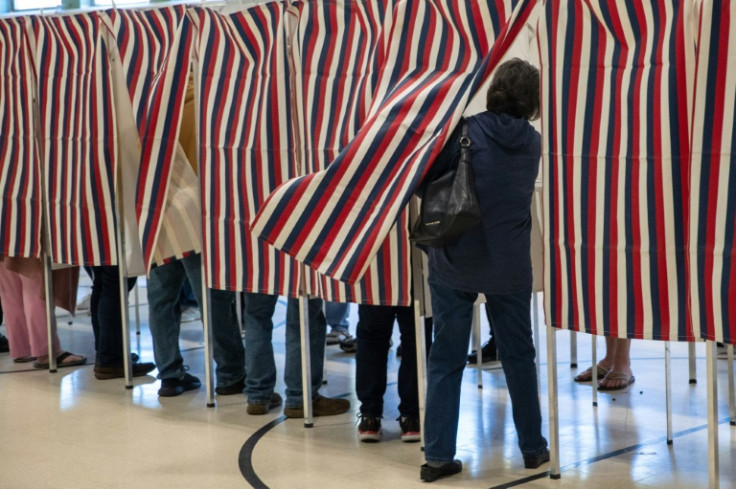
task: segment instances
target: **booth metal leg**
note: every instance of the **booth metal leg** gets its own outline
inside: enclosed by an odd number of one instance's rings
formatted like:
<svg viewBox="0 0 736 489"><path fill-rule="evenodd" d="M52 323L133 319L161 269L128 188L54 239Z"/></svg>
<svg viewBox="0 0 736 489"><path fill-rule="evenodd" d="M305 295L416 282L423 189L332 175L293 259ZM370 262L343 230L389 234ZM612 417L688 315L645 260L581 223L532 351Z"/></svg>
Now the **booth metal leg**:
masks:
<svg viewBox="0 0 736 489"><path fill-rule="evenodd" d="M547 327L547 363L548 385L549 434L550 454L550 478L557 479L561 478L560 469L559 446L559 424L557 370L556 332L555 328Z"/></svg>
<svg viewBox="0 0 736 489"><path fill-rule="evenodd" d="M599 384L597 369L597 336L592 334L592 364L591 368L592 382L592 405L597 408L598 404L598 400L597 402L598 394L598 382Z"/></svg>
<svg viewBox="0 0 736 489"><path fill-rule="evenodd" d="M211 307L210 309L211 299L210 290L207 286L204 257L201 261L201 265L202 309L202 318L204 339L205 369L205 377L206 403L207 407L215 407L213 363L213 340L211 322Z"/></svg>
<svg viewBox="0 0 736 489"><path fill-rule="evenodd" d="M734 350L733 345L728 344L727 348L728 356L728 379L729 391L728 389L729 397L729 406L730 426L736 426L736 406L734 396L734 367L733 369L734 361Z"/></svg>
<svg viewBox="0 0 736 489"><path fill-rule="evenodd" d="M697 383L696 374L696 358L695 343L691 341L688 345L689 369L689 383L693 384Z"/></svg>
<svg viewBox="0 0 736 489"><path fill-rule="evenodd" d="M671 365L670 344L669 340L664 342L665 352L665 371L666 393L666 416L667 438L667 444L672 445L673 441L672 418L672 404L671 381Z"/></svg>
<svg viewBox="0 0 736 489"><path fill-rule="evenodd" d="M55 313L55 307L53 299L53 287L50 257L45 252L43 256L43 273L44 283L47 326L48 338L48 350L49 372L54 374L57 370L57 353L54 348L54 340L57 335L57 323Z"/></svg>
<svg viewBox="0 0 736 489"><path fill-rule="evenodd" d="M415 334L416 348L417 378L418 397L420 424L420 441L422 449L425 445L424 438L424 424L426 409L426 378L427 374L426 363L426 347L423 317L421 313L421 307L420 300L415 298L413 301L414 313Z"/></svg>
<svg viewBox="0 0 736 489"><path fill-rule="evenodd" d="M538 298L536 293L532 293L532 314L533 336L533 340L535 347L535 351L540 352L540 346L539 315ZM538 392L541 392L541 376L540 355L536 353L535 359L537 378L537 386Z"/></svg>
<svg viewBox="0 0 736 489"><path fill-rule="evenodd" d="M479 389L482 389L482 359L481 336L480 304L475 304L473 308L473 341L476 354L477 378L477 384Z"/></svg>
<svg viewBox="0 0 736 489"><path fill-rule="evenodd" d="M577 332L573 330L570 330L570 367L573 369L577 368L578 364L577 357Z"/></svg>
<svg viewBox="0 0 736 489"><path fill-rule="evenodd" d="M712 341L706 341L706 362L707 390L708 450L709 478L709 489L717 489L719 485L718 440L718 418L717 395L717 370L716 361L717 357L716 342Z"/></svg>
<svg viewBox="0 0 736 489"><path fill-rule="evenodd" d="M313 427L313 422L311 374L311 362L309 323L309 309L308 296L305 294L299 296L299 303L300 331L302 346L301 350L303 403L304 413L304 425L307 429Z"/></svg>
<svg viewBox="0 0 736 489"><path fill-rule="evenodd" d="M135 311L136 333L138 335L140 335L140 315L139 306L140 308L139 299L139 287L137 282L134 288L134 299Z"/></svg>

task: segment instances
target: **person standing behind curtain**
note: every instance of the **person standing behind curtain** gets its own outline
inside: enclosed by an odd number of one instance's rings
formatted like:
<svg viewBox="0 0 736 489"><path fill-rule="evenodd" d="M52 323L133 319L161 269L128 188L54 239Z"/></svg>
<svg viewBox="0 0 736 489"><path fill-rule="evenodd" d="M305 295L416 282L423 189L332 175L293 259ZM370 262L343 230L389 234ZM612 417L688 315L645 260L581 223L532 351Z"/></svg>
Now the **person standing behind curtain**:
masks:
<svg viewBox="0 0 736 489"><path fill-rule="evenodd" d="M7 258L0 262L0 295L4 308L10 355L16 363L23 363L35 360L34 368L49 368L48 334L42 263L38 258ZM57 367L68 367L86 364L86 357L61 350L58 334L54 339L54 350L57 354ZM60 287L56 280L55 299L62 293L73 298L76 294L76 280L72 287ZM73 300L66 300L58 304L69 310L73 310ZM70 272L71 268L59 272ZM78 268L75 272L78 280Z"/></svg>
<svg viewBox="0 0 736 489"><path fill-rule="evenodd" d="M541 432L541 420L530 312L532 277L530 246L531 218L531 201L538 172L541 149L540 136L528 122L539 115L539 71L530 64L517 58L499 65L487 93L486 111L465 120L470 141L471 164L475 177L476 192L481 209L482 222L451 244L440 248L428 248L429 276L435 336L428 363L428 383L425 426L425 463L420 470L420 478L427 482L460 472L463 464L455 459L461 387L472 323L473 305L479 293L484 293L494 321L494 332L512 403L513 417L525 468L536 468L550 459L547 443ZM455 130L429 173L441 174L459 153L459 131Z"/></svg>

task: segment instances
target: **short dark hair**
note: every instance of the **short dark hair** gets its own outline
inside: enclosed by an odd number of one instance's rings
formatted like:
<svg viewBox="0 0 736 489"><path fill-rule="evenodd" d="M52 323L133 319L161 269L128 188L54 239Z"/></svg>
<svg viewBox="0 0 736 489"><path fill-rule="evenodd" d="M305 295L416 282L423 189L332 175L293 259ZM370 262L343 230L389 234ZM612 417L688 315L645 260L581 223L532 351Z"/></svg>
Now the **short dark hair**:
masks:
<svg viewBox="0 0 736 489"><path fill-rule="evenodd" d="M508 114L515 117L533 120L539 117L539 70L528 62L517 58L502 63L496 70L487 93L486 107L488 111Z"/></svg>

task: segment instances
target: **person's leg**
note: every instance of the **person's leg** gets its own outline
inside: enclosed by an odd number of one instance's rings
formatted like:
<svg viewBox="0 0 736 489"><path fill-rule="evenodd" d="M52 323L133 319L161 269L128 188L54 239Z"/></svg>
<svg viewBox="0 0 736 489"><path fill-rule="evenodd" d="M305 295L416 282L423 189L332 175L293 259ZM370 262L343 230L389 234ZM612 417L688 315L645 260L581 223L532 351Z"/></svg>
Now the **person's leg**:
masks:
<svg viewBox="0 0 736 489"><path fill-rule="evenodd" d="M486 295L494 319L495 335L512 404L512 411L520 448L523 456L532 456L546 451L547 443L541 432L541 414L537 381L535 358L536 354L532 336L530 309L531 292L527 293L498 295Z"/></svg>
<svg viewBox="0 0 736 489"><path fill-rule="evenodd" d="M323 312L322 299L309 299L308 304L311 380L311 388L313 416L325 416L341 414L350 409L350 402L344 399L327 398L319 394L319 390L322 384L325 352L326 321ZM293 418L299 418L304 416L302 394L301 343L298 299L289 299L287 307L286 338L286 360L284 377L286 385L286 398L284 412L286 416Z"/></svg>
<svg viewBox="0 0 736 489"><path fill-rule="evenodd" d="M394 308L391 306L367 305L360 304L358 308L359 320L356 330L356 336L360 344L360 348L356 353L356 368L355 387L357 396L360 402L360 412L363 417L374 417L381 418L383 413L383 397L385 393L387 382L387 366L389 346L395 318Z"/></svg>
<svg viewBox="0 0 736 489"><path fill-rule="evenodd" d="M22 302L25 315L25 323L27 328L31 346L31 355L37 357L39 363L48 363L49 350L48 339L48 330L46 310L46 302L43 298L44 294L43 285L43 277L39 274L38 276L30 277L19 275L22 293ZM53 340L53 345L54 351L57 356L63 353L61 349L58 334ZM72 361L77 363L82 357L75 356L68 363Z"/></svg>
<svg viewBox="0 0 736 489"><path fill-rule="evenodd" d="M286 331L286 353L284 378L286 385L286 406L293 406L302 405L301 348L299 298L289 298L287 306ZM326 328L326 320L323 313L323 303L322 299L309 298L308 303L311 378L312 382L311 390L313 400L318 395L318 391L322 386L324 363Z"/></svg>
<svg viewBox="0 0 736 489"><path fill-rule="evenodd" d="M416 354L416 336L414 320L414 312L413 307L409 306L403 307L393 307L399 325L400 337L400 341L403 346L403 350L398 375L398 389L400 400L398 408L402 417L413 418L419 418L418 384Z"/></svg>
<svg viewBox="0 0 736 489"><path fill-rule="evenodd" d="M118 266L100 266L92 268L94 277L93 294L93 299L91 303L91 310L93 325L97 321L97 337L96 341L97 351L96 364L102 366L123 366L123 339L121 317L121 307ZM128 278L127 288L129 292L134 286L137 278Z"/></svg>
<svg viewBox="0 0 736 489"><path fill-rule="evenodd" d="M242 390L245 374L245 351L237 320L235 308L235 292L223 290L210 289L210 297L211 325L213 341L213 353L216 364L216 379L217 389L223 389L240 384ZM202 297L201 274L201 254L195 254L182 259L187 278L184 282L184 286L190 288L195 304L203 304Z"/></svg>
<svg viewBox="0 0 736 489"><path fill-rule="evenodd" d="M348 317L349 313L349 303L329 302L325 302L325 311L326 321L331 330L326 336L326 344L331 345L338 344L342 341L346 340L350 338Z"/></svg>
<svg viewBox="0 0 736 489"><path fill-rule="evenodd" d="M252 293L245 293L244 298L244 317L247 333L247 339L245 343L245 356L246 374L245 390L249 404L261 404L266 405L271 402L276 381L276 370L272 342L273 324L272 320L278 296Z"/></svg>
<svg viewBox="0 0 736 489"><path fill-rule="evenodd" d="M0 263L0 294L2 298L4 308L6 329L8 337L9 348L11 357L15 359L31 360L31 344L28 329L26 325L25 313L23 305L23 297L21 280L18 274L8 270Z"/></svg>
<svg viewBox="0 0 736 489"><path fill-rule="evenodd" d="M155 362L159 371L158 379L182 379L186 373L179 345L181 307L179 301L182 284L186 279L186 271L183 260L178 260L155 267L150 271L147 290L149 305L149 324L152 340Z"/></svg>
<svg viewBox="0 0 736 489"><path fill-rule="evenodd" d="M462 377L465 368L473 314L473 304L478 294L454 290L432 281L430 276L430 286L435 336L428 362L427 392L425 426L425 458L429 464L452 464L456 451L456 445Z"/></svg>

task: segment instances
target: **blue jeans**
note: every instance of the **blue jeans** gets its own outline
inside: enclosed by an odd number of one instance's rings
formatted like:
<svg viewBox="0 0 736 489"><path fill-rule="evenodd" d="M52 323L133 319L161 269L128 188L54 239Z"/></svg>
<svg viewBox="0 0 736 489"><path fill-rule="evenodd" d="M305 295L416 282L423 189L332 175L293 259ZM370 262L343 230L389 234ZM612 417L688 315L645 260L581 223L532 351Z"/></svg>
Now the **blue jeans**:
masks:
<svg viewBox="0 0 736 489"><path fill-rule="evenodd" d="M179 345L182 306L180 301L182 286L189 279L198 304L202 304L201 269L201 254L195 254L184 258L153 268L148 281L149 323L153 341L154 358L158 369L160 379L182 378L186 372ZM245 352L235 310L235 292L210 289L211 321L213 340L213 352L216 365L216 381L218 387L230 386L242 380L245 376Z"/></svg>
<svg viewBox="0 0 736 489"><path fill-rule="evenodd" d="M456 452L456 445L462 377L465 368L473 314L473 306L478 294L455 290L429 277L435 333L435 340L429 355L427 396L425 426L425 457L428 462L446 463L452 461ZM512 404L512 411L520 449L524 455L536 454L547 448L547 442L541 433L541 415L538 394L535 361L535 350L532 339L530 309L531 292L502 295L485 295L494 323L494 332Z"/></svg>
<svg viewBox="0 0 736 489"><path fill-rule="evenodd" d="M245 391L248 397L248 403L265 404L271 400L276 381L276 369L272 343L273 323L272 319L279 296L253 293L245 293L246 353L246 370L247 374ZM290 298L287 305L286 330L286 354L284 376L286 387L285 407L302 407L301 348L299 317L299 300ZM309 299L309 322L312 392L312 398L316 397L322 384L326 333L326 322L322 309L322 299Z"/></svg>
<svg viewBox="0 0 736 489"><path fill-rule="evenodd" d="M369 305L361 305L359 307L359 320L356 333L359 345L356 352L356 392L361 404L360 411L363 416L382 417L383 411L383 399L387 384L387 364L390 341L396 319L398 322L401 335L402 355L398 375L398 388L400 403L398 408L401 415L406 417L419 418L414 312L412 307Z"/></svg>
<svg viewBox="0 0 736 489"><path fill-rule="evenodd" d="M349 332L349 324L348 319L350 303L329 302L325 302L325 313L327 325L331 326L331 330Z"/></svg>
<svg viewBox="0 0 736 489"><path fill-rule="evenodd" d="M96 356L96 365L103 366L123 366L123 340L119 278L119 270L117 266L94 266L86 268L92 279L93 283L90 301L90 311L95 342ZM133 288L136 282L136 277L127 278L128 293Z"/></svg>

